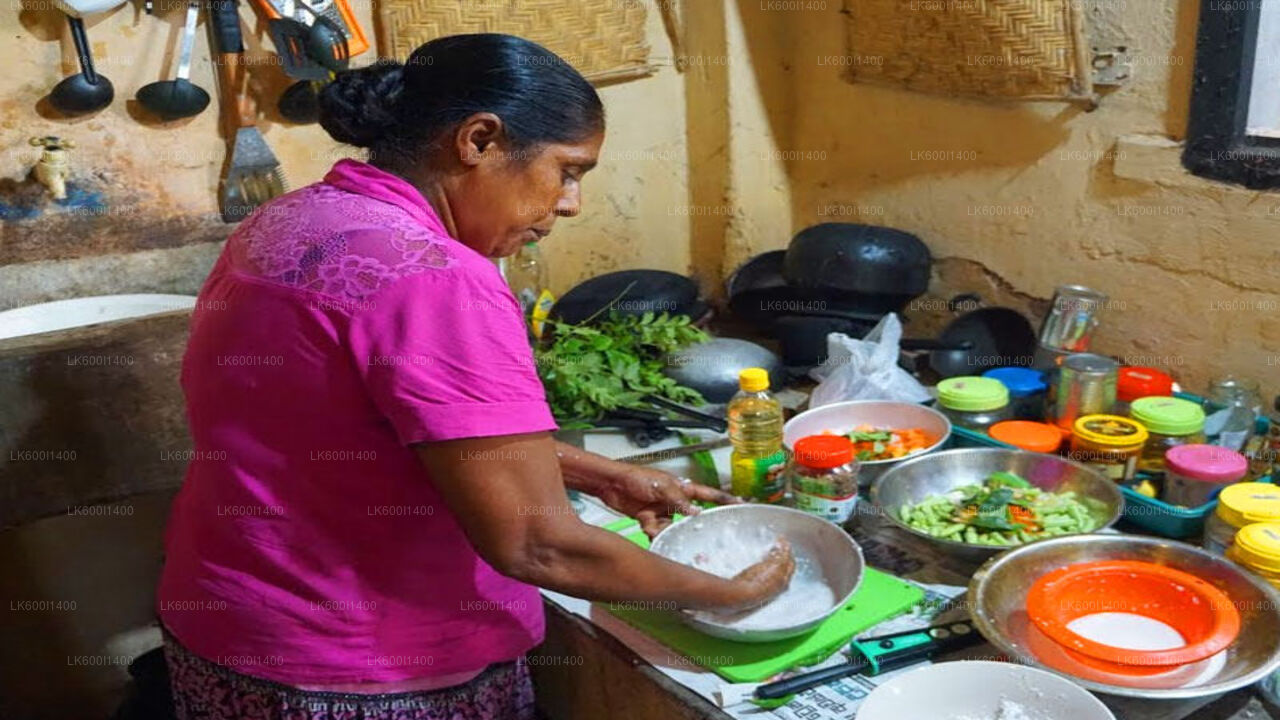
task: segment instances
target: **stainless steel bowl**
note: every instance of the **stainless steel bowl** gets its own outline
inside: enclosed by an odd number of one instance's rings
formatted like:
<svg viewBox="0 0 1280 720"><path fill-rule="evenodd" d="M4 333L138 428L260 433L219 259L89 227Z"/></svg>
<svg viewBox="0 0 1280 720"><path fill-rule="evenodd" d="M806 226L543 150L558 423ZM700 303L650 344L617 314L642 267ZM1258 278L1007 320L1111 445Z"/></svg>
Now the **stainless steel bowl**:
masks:
<svg viewBox="0 0 1280 720"><path fill-rule="evenodd" d="M1037 666L1071 678L1090 690L1114 695L1150 699L1181 699L1213 695L1255 683L1280 666L1280 594L1271 586L1227 560L1193 546L1158 538L1108 534L1067 536L1036 542L991 559L976 572L969 586L970 611L977 628L992 643L1015 660ZM1207 580L1228 594L1241 616L1241 629L1234 643L1217 656L1161 675L1134 678L1106 673L1086 666L1050 645L1044 645L1026 615L1025 600L1029 588L1041 575L1071 564L1102 560L1132 560L1152 562L1187 572Z"/></svg>
<svg viewBox="0 0 1280 720"><path fill-rule="evenodd" d="M923 454L933 452L945 444L951 433L951 423L947 417L933 408L918 404L888 401L848 401L821 406L804 412L794 417L784 425L784 443L788 449L794 449L795 442L804 437L826 433L845 434L859 426L867 425L879 428L898 429L923 428L937 439ZM860 462L859 484L867 487L889 469L907 460L903 458Z"/></svg>
<svg viewBox="0 0 1280 720"><path fill-rule="evenodd" d="M937 538L912 528L899 519L902 505L919 502L931 495L948 492L959 486L981 483L994 472L1007 471L1019 475L1040 489L1055 492L1073 491L1088 506L1095 525L1091 532L1113 525L1123 512L1124 499L1117 485L1098 472L1080 463L1052 455L1002 448L975 448L941 451L905 460L882 475L871 489L871 501L885 518L898 528L928 541L944 553L971 562L979 562L1006 548Z"/></svg>
<svg viewBox="0 0 1280 720"><path fill-rule="evenodd" d="M804 512L784 507L751 504L711 508L667 527L652 540L651 550L678 563L691 564L694 555L716 545L719 540L744 537L762 528L771 536L784 536L798 555L804 555L818 562L824 582L832 589L835 600L831 607L819 616L793 617L785 623L763 627L743 627L709 618L706 614L681 611L680 616L686 624L709 635L741 642L767 642L801 635L815 628L842 607L857 589L863 575L864 561L858 544L837 525ZM767 548L766 544L760 548L761 556Z"/></svg>

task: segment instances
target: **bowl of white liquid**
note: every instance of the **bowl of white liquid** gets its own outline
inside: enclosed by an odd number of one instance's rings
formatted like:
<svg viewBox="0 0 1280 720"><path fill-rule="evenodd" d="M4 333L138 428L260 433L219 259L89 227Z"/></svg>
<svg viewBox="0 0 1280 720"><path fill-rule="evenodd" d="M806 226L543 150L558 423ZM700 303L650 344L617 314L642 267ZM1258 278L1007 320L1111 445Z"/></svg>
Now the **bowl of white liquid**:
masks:
<svg viewBox="0 0 1280 720"><path fill-rule="evenodd" d="M779 506L748 504L716 507L680 521L663 530L651 543L651 550L669 559L729 579L762 559L780 536L790 542L796 569L787 590L761 607L736 612L680 611L682 619L693 628L712 636L743 642L766 642L797 636L811 631L846 604L857 588L863 574L864 562L859 546L839 526L804 512Z"/></svg>
<svg viewBox="0 0 1280 720"><path fill-rule="evenodd" d="M977 628L996 647L1015 661L1032 665L1067 676L1090 690L1114 695L1150 699L1183 699L1216 695L1260 681L1280 666L1280 594L1272 586L1222 557L1187 544L1157 538L1116 534L1063 536L1028 544L992 558L975 573L969 587L970 612ZM1096 663L1046 636L1027 613L1028 594L1039 579L1063 568L1100 561L1131 561L1156 564L1194 576L1220 591L1239 614L1239 630L1229 645L1209 657L1179 665L1162 666L1118 672L1104 663ZM1100 603L1095 614L1075 617L1069 629L1086 640L1133 653L1135 658L1192 645L1174 626L1157 619L1161 613L1115 612L1109 603Z"/></svg>

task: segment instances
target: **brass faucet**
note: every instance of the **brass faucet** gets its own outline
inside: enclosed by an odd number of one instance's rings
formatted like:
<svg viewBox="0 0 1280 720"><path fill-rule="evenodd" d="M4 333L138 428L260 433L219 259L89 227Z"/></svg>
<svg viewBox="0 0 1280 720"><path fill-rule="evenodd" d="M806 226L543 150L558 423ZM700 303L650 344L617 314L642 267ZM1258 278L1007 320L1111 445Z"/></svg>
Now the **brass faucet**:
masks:
<svg viewBox="0 0 1280 720"><path fill-rule="evenodd" d="M69 178L71 168L68 151L76 146L74 141L62 139L56 136L32 137L29 144L44 148L41 156L34 168L35 179L48 188L53 198L59 200L66 199L66 183Z"/></svg>

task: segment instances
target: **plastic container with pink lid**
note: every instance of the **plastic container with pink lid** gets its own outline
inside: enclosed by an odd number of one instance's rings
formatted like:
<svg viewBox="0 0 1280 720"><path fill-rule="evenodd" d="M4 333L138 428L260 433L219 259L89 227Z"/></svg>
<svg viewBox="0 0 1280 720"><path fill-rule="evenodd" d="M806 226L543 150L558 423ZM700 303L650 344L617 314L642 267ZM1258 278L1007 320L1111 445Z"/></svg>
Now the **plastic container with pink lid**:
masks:
<svg viewBox="0 0 1280 720"><path fill-rule="evenodd" d="M1247 474L1248 460L1241 454L1225 447L1203 444L1176 445L1165 453L1166 475L1162 500L1168 503L1188 507L1198 507L1212 500L1223 487L1240 481Z"/></svg>

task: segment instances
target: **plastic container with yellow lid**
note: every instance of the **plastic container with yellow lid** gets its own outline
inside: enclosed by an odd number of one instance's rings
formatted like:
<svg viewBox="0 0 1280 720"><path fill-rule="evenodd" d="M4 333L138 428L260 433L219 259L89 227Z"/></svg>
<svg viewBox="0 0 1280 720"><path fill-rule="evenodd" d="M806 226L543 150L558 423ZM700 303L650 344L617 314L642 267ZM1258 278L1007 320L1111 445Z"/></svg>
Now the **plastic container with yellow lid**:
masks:
<svg viewBox="0 0 1280 720"><path fill-rule="evenodd" d="M1234 542L1226 552L1226 557L1249 570L1280 590L1280 522L1262 522L1249 524L1240 529L1235 535Z"/></svg>
<svg viewBox="0 0 1280 720"><path fill-rule="evenodd" d="M1131 419L1116 415L1092 414L1079 417L1073 425L1068 457L1095 468L1116 482L1123 483L1133 479L1139 457L1148 439L1149 434L1143 425Z"/></svg>
<svg viewBox="0 0 1280 720"><path fill-rule="evenodd" d="M1206 522L1202 545L1207 550L1223 555L1233 544L1237 532L1245 526L1256 523L1280 522L1280 487L1267 483L1236 483L1223 489L1218 496L1218 506Z"/></svg>

